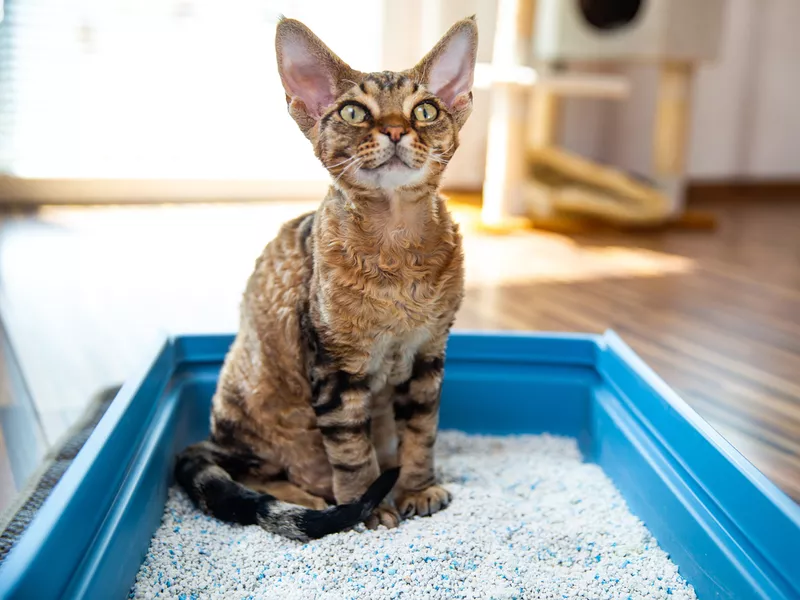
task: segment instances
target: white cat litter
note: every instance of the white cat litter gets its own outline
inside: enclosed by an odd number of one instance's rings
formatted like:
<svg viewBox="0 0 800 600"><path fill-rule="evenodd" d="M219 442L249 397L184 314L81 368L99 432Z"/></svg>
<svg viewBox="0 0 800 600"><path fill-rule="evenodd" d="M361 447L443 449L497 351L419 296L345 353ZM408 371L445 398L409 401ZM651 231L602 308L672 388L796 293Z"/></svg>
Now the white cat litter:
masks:
<svg viewBox="0 0 800 600"><path fill-rule="evenodd" d="M436 449L440 481L454 494L451 506L433 516L403 521L398 529L369 531L362 528L303 544L267 533L256 526L231 526L197 512L182 490L171 489L162 524L156 533L129 597L138 599L167 598L198 600L206 598L245 599L408 599L412 598L539 599L585 598L598 599L694 599L696 594L641 522L629 512L620 494L598 466L583 462L575 440L547 435L502 437L474 436L448 431L440 433Z"/></svg>

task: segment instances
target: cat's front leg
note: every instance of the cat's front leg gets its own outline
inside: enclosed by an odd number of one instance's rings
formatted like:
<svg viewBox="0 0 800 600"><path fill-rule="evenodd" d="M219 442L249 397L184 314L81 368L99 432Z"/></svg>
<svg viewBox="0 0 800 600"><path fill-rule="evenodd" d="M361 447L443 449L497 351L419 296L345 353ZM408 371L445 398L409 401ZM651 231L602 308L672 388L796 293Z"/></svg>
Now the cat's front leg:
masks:
<svg viewBox="0 0 800 600"><path fill-rule="evenodd" d="M367 381L354 376L344 371L337 371L327 378L321 387L320 392L313 405L317 418L317 425L322 435L326 453L332 469L333 492L338 505L356 501L378 477L380 473L376 452L371 440L370 391ZM382 524L388 527L396 527L399 523L399 515L392 505L385 502L377 508L365 524L372 528Z"/></svg>
<svg viewBox="0 0 800 600"><path fill-rule="evenodd" d="M403 517L430 515L446 507L451 502L451 493L435 483L433 452L438 428L439 405L443 375L443 358L439 356L422 356L415 361L410 379L396 387L395 414L399 441L398 454L401 471L395 495L397 507Z"/></svg>

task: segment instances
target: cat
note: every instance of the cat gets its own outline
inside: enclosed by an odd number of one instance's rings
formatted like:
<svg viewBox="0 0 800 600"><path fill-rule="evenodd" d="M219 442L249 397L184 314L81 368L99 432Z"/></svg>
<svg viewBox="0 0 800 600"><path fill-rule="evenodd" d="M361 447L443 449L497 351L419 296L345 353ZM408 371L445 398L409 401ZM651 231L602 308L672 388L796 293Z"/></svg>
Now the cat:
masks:
<svg viewBox="0 0 800 600"><path fill-rule="evenodd" d="M436 439L446 342L464 293L462 236L438 191L442 174L458 146L458 134L472 110L472 87L478 37L474 16L456 23L417 65L403 72L362 73L349 67L301 22L281 16L276 33L277 62L289 112L332 177L332 186L317 209L285 223L257 260L240 303L240 328L225 358L212 402L210 438L185 449L177 459L175 478L199 508L222 520L258 526L296 540L314 539L358 525L396 527L402 518L432 514L448 506L452 495L435 481L433 447Z"/></svg>

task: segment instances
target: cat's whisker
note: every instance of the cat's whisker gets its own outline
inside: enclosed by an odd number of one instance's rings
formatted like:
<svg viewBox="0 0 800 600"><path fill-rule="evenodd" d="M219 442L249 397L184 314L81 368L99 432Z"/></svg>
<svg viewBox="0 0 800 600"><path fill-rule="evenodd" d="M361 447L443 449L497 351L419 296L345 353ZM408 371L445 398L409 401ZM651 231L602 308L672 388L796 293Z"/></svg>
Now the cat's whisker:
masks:
<svg viewBox="0 0 800 600"><path fill-rule="evenodd" d="M356 164L359 160L363 160L363 158L357 155L353 156L348 159L329 168L332 169L335 167L342 167L341 170L334 183L338 181L345 172Z"/></svg>
<svg viewBox="0 0 800 600"><path fill-rule="evenodd" d="M352 166L356 164L357 163L353 163L353 165L348 166L348 168L343 171L336 178L333 182L335 186L338 182L343 176ZM352 172L354 173L358 171L358 167Z"/></svg>
<svg viewBox="0 0 800 600"><path fill-rule="evenodd" d="M325 165L327 169L332 169L342 165L344 165L357 159L358 157L359 156L355 155L344 160L339 162L332 165Z"/></svg>
<svg viewBox="0 0 800 600"><path fill-rule="evenodd" d="M428 155L428 158L432 160L433 161L446 166L450 162L448 159L444 159L441 154L432 153Z"/></svg>
<svg viewBox="0 0 800 600"><path fill-rule="evenodd" d="M429 156L434 160L441 163L441 164L446 165L449 163L450 159L444 159L444 155L450 152L453 148L455 144L451 143L449 147L443 150L439 151L432 151ZM440 158L442 160L436 160Z"/></svg>
<svg viewBox="0 0 800 600"><path fill-rule="evenodd" d="M357 164L355 169L353 170L352 174L354 174L360 170L360 169L366 161L366 159L364 159Z"/></svg>
<svg viewBox="0 0 800 600"><path fill-rule="evenodd" d="M364 160L360 157L356 156L357 160L348 164L336 178L333 182L334 186L341 179L344 174L354 166L357 166L353 173L357 172Z"/></svg>

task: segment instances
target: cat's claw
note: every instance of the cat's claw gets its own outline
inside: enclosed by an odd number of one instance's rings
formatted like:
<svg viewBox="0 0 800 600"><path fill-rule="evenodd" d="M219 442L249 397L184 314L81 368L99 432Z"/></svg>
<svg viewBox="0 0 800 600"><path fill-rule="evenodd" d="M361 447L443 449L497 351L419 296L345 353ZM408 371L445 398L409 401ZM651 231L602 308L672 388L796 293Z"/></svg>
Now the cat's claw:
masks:
<svg viewBox="0 0 800 600"><path fill-rule="evenodd" d="M378 526L382 525L389 529L398 527L400 520L400 516L397 510L392 506L386 503L383 503L374 509L372 513L365 522L366 527L373 530L378 528Z"/></svg>
<svg viewBox="0 0 800 600"><path fill-rule="evenodd" d="M408 518L415 515L422 516L429 516L447 507L452 499L451 493L439 485L433 485L423 490L417 491L399 492L396 503L403 518Z"/></svg>

